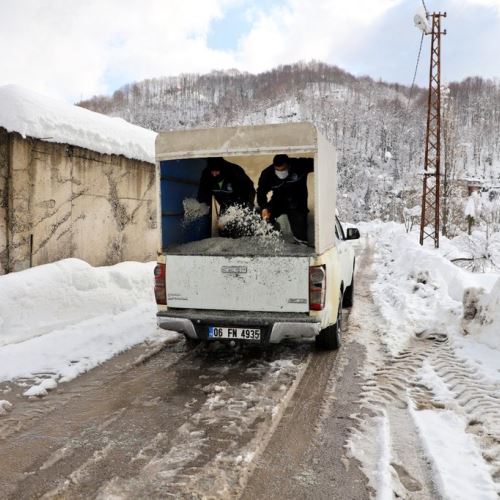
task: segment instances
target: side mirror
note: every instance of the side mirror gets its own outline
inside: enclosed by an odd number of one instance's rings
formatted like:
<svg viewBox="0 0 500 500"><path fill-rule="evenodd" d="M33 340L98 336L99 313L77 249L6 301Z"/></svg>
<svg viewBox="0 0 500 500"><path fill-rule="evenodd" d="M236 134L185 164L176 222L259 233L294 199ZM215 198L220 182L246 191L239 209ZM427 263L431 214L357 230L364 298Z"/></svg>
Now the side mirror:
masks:
<svg viewBox="0 0 500 500"><path fill-rule="evenodd" d="M358 229L356 228L347 228L346 240L353 240L358 239L360 238L360 234Z"/></svg>

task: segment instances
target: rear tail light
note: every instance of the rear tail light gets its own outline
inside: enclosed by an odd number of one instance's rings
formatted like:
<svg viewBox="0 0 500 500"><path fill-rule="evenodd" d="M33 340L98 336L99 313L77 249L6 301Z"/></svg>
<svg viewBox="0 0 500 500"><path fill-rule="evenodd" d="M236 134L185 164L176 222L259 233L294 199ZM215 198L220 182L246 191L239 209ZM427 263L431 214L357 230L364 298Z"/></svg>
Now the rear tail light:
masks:
<svg viewBox="0 0 500 500"><path fill-rule="evenodd" d="M325 302L326 286L326 270L325 266L311 266L309 274L309 296L310 310L317 310L315 311L323 310Z"/></svg>
<svg viewBox="0 0 500 500"><path fill-rule="evenodd" d="M154 290L155 294L156 303L159 305L167 305L166 296L166 264L158 263L154 270L155 284Z"/></svg>

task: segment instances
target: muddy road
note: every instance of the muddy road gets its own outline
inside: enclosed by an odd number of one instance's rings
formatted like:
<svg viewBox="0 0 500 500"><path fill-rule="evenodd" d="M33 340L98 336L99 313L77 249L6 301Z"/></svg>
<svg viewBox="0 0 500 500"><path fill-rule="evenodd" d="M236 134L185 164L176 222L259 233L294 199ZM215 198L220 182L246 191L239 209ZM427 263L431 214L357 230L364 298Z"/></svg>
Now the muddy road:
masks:
<svg viewBox="0 0 500 500"><path fill-rule="evenodd" d="M356 374L364 358L363 348L351 340L349 314L344 312L344 347L338 352L318 352L312 343L288 344L262 349L255 346L233 346L214 344L191 347L182 338L161 347L139 346L57 389L44 398L27 399L21 395L23 387L2 385L0 389L18 395L12 412L0 419L0 497L5 498L248 498L318 498L361 499L369 497L366 481L355 460L347 456L344 447L357 407L361 383ZM364 264L358 260L358 274Z"/></svg>

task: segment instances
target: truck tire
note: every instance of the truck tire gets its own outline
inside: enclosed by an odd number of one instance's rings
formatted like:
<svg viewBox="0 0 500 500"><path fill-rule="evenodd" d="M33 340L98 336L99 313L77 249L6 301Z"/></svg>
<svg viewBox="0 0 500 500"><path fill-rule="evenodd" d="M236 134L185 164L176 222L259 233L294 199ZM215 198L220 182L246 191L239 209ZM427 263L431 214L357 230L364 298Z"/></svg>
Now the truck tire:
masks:
<svg viewBox="0 0 500 500"><path fill-rule="evenodd" d="M353 266L352 280L350 285L346 288L343 297L343 307L348 308L352 307L353 305L354 282L354 275L355 267Z"/></svg>
<svg viewBox="0 0 500 500"><path fill-rule="evenodd" d="M327 327L320 331L319 335L316 336L315 340L317 348L325 350L335 350L339 348L341 343L342 319L342 308L343 298L341 294L339 303L339 307L338 312L337 319L336 323Z"/></svg>
<svg viewBox="0 0 500 500"><path fill-rule="evenodd" d="M348 308L352 307L353 303L354 282L354 276L353 274L351 285L346 288L343 298L343 307Z"/></svg>

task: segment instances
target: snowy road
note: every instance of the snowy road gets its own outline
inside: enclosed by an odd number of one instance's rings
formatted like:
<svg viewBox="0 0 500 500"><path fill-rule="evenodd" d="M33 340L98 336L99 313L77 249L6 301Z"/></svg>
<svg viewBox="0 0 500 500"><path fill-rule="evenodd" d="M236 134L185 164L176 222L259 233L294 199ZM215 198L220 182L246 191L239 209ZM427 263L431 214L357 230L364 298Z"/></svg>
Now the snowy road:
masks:
<svg viewBox="0 0 500 500"><path fill-rule="evenodd" d="M268 472L283 474L287 468L280 458L294 455L294 470L300 472L294 480L298 486L307 487L310 471L301 466L302 456L311 440L337 457L333 469L325 463L327 474L319 481L326 498L331 490L330 479L356 477L355 489L349 481L342 480L335 488L366 493L365 481L353 459L351 469L347 475L344 469L347 458L340 452L351 420L347 417L357 407L351 403L360 391L351 383L357 365L343 363L341 370L352 393L343 407L343 416L332 416L329 411L334 400L334 375L338 370L338 353L317 352L312 344L291 344L263 349L246 346L235 348L218 345L191 347L170 337L163 348L138 346L73 380L60 385L45 397L28 399L22 396L23 387L5 383L0 386L15 403L12 410L0 420L0 490L6 498L162 498L167 497L196 498L267 497L267 491L252 492L265 464L269 465ZM275 448L291 426L296 439L290 441L286 454ZM314 440L320 422L326 422L329 427L324 429L325 443ZM357 360L363 359L358 345ZM243 490L255 468L254 477ZM336 432L337 420L343 432Z"/></svg>
<svg viewBox="0 0 500 500"><path fill-rule="evenodd" d="M47 396L27 398L22 392L33 383L28 379L0 383L0 391L14 404L0 419L0 490L2 498L225 498L424 499L433 498L498 499L500 476L500 386L494 365L483 355L483 365L474 365L474 358L465 360L461 334L454 332L462 314L457 307L444 302L443 289L430 279L416 283L413 271L399 277L391 266L398 246L388 242L385 256L383 243L370 237L358 259L354 307L345 313L343 345L339 352L317 352L311 344L290 344L262 349L249 346L232 347L215 344L193 348L174 336L134 347L75 379L59 384ZM437 304L451 311L444 321L426 308ZM394 282L398 286L395 296L386 288ZM420 307L409 302L422 299Z"/></svg>
<svg viewBox="0 0 500 500"><path fill-rule="evenodd" d="M182 341L167 346L145 361L134 363L136 357L143 355L142 348L137 348L88 373L41 400L18 402L0 425L2 466L0 472L0 490L9 498L32 498L46 494L48 498L78 498L119 496L129 498L162 497L166 495L233 494L238 488L253 456L265 441L269 429L309 359L309 346L280 347L267 351L248 349L188 349Z"/></svg>

